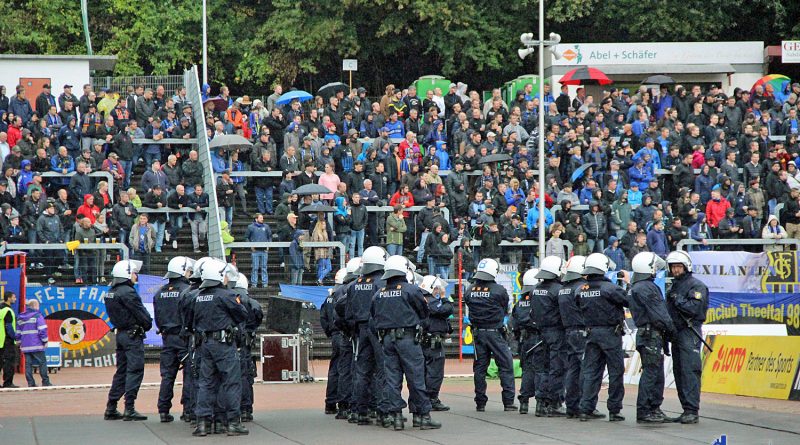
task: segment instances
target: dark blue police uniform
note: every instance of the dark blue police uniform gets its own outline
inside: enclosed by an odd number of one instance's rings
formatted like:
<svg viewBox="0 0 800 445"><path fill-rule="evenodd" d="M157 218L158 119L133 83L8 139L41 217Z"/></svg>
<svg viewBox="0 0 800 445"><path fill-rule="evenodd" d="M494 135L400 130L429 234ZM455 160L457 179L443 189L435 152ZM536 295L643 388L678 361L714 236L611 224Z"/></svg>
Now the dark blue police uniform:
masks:
<svg viewBox="0 0 800 445"><path fill-rule="evenodd" d="M701 357L701 342L690 328L700 332L708 307L708 288L699 280L693 277L690 271L673 280L667 299L667 308L677 330L676 336L672 341L673 371L678 394L684 413L697 415L699 411L700 395L700 386L702 366Z"/></svg>
<svg viewBox="0 0 800 445"><path fill-rule="evenodd" d="M385 374L383 350L379 342L374 326L370 326L370 313L373 297L379 289L385 285L385 281L381 280L382 271L376 271L357 278L347 289L345 317L355 343L354 351L355 381L353 389L355 402L355 409L359 417L359 424L369 424L370 420L366 417L370 407L374 407L381 415L389 413L385 398Z"/></svg>
<svg viewBox="0 0 800 445"><path fill-rule="evenodd" d="M152 319L144 306L140 297L134 288L130 280L112 286L104 298L107 312L116 333L116 351L117 369L114 375L108 397L108 407L115 409L118 401L124 394L126 410L133 410L138 393L144 374L144 348L143 344L145 333L152 328Z"/></svg>
<svg viewBox="0 0 800 445"><path fill-rule="evenodd" d="M241 392L241 405L242 421L252 421L253 404L254 396L253 389L254 379L256 375L256 369L252 355L252 351L256 344L256 331L263 320L263 310L260 304L254 299L250 298L246 289L236 288L232 290L240 299L241 303L247 311L247 315L246 319L239 327L239 336L237 343L239 349L242 391Z"/></svg>
<svg viewBox="0 0 800 445"><path fill-rule="evenodd" d="M198 340L194 333L193 322L193 312L194 300L199 289L200 281L196 279L190 279L190 285L184 290L179 298L179 310L182 321L182 334L186 339L188 356L184 363L184 380L183 385L186 396L186 400L183 404L184 414L182 420L188 422L196 420L195 411L197 399L199 370L199 353L197 352Z"/></svg>
<svg viewBox="0 0 800 445"><path fill-rule="evenodd" d="M522 371L520 390L518 398L521 404L520 409L522 414L527 413L527 406L529 399L535 397L536 383L536 377L534 357L534 350L540 348L543 343L541 336L541 332L531 316L531 301L532 297L530 291L520 295L520 296L512 311L513 331L518 341L519 354Z"/></svg>
<svg viewBox="0 0 800 445"><path fill-rule="evenodd" d="M624 321L624 307L628 304L624 291L600 275L588 275L587 283L580 288L578 295L580 308L583 314L588 332L585 354L582 366L582 390L580 406L581 415L591 415L595 410L602 381L604 368L608 367L609 381L607 407L610 414L617 414L621 411L624 394L624 360L622 346L622 328Z"/></svg>
<svg viewBox="0 0 800 445"><path fill-rule="evenodd" d="M425 360L420 343L421 337L421 320L428 317L428 309L421 290L416 286L408 283L404 276L390 278L375 295L371 307L371 312L382 346L385 360L387 413L398 414L407 406L401 394L404 374L409 388L409 399L413 401L418 415L428 415L431 409L431 403L426 393L424 370L425 370Z"/></svg>
<svg viewBox="0 0 800 445"><path fill-rule="evenodd" d="M537 416L546 415L564 415L559 409L564 397L564 369L562 352L564 340L564 332L559 309L558 294L562 286L558 279L544 279L531 290L531 316L533 320L540 329L543 342L540 347L534 349L534 362L536 378L536 399L541 405L537 403ZM541 411L543 407L547 412Z"/></svg>
<svg viewBox="0 0 800 445"><path fill-rule="evenodd" d="M483 410L488 400L486 393L486 373L493 357L498 367L502 391L502 400L505 407L513 406L515 391L512 354L505 336L504 318L508 310L509 298L507 291L503 286L494 282L476 279L474 284L467 289L464 300L469 309L469 317L472 327L475 352L473 366L476 405L479 410Z"/></svg>
<svg viewBox="0 0 800 445"><path fill-rule="evenodd" d="M578 305L578 291L586 282L582 277L572 281L565 282L559 292L558 298L559 310L565 330L564 355L564 380L566 413L568 417L575 417L580 413L581 383L581 375L582 363L585 350L587 333L583 315Z"/></svg>
<svg viewBox="0 0 800 445"><path fill-rule="evenodd" d="M425 295L429 316L422 321L423 330L425 334L422 344L425 361L425 382L426 392L432 404L441 405L439 395L444 376L445 358L443 343L447 336L452 331L448 320L454 311L452 302L447 297L436 297L432 295Z"/></svg>
<svg viewBox="0 0 800 445"><path fill-rule="evenodd" d="M326 413L337 413L337 408L343 413L347 408L349 401L349 396L341 389L342 385L350 389L352 377L349 366L344 366L344 362L352 362L352 348L348 339L337 324L335 307L337 299L341 298L342 290L347 285L343 284L335 287L323 303L320 309L320 324L327 337L331 339L331 346L332 350L328 373L328 379L326 388L325 409Z"/></svg>
<svg viewBox="0 0 800 445"><path fill-rule="evenodd" d="M201 344L198 351L200 355L199 383L195 413L199 421L211 419L215 409L215 401L226 415L224 420L238 422L240 415L241 389L241 378L240 361L236 347L233 328L247 319L247 311L235 294L220 284L212 287L202 287L198 290L193 307L193 325L195 334L201 336ZM215 384L220 384L218 398L215 396Z"/></svg>
<svg viewBox="0 0 800 445"><path fill-rule="evenodd" d="M630 309L632 317L637 327L636 348L640 355L642 367L642 372L638 387L637 404L637 420L641 420L653 414L660 414L660 407L663 401L664 381L663 345L666 338L671 338L675 333L675 329L664 300L661 291L651 278L635 282L632 286L630 292Z"/></svg>
<svg viewBox="0 0 800 445"><path fill-rule="evenodd" d="M189 288L189 281L183 277L172 278L158 290L153 299L153 306L156 326L162 337L162 349L160 355L160 368L161 382L157 406L160 414L168 414L172 406L173 390L176 377L182 360L186 359L187 351L187 338L183 334L183 322L180 311L180 297L185 290ZM186 370L184 366L184 384L182 389L181 404L185 406L189 390L186 384Z"/></svg>

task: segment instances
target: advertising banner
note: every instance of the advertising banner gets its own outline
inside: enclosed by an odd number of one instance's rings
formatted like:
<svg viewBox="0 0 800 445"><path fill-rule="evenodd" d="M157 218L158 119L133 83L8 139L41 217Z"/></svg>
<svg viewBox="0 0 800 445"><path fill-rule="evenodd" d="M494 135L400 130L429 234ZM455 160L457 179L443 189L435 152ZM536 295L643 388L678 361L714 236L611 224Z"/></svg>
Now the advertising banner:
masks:
<svg viewBox="0 0 800 445"><path fill-rule="evenodd" d="M798 375L798 360L800 360L800 338L796 337L713 336L711 344L715 352L706 355L704 359L702 379L702 391L737 395L761 397L785 400L789 399Z"/></svg>

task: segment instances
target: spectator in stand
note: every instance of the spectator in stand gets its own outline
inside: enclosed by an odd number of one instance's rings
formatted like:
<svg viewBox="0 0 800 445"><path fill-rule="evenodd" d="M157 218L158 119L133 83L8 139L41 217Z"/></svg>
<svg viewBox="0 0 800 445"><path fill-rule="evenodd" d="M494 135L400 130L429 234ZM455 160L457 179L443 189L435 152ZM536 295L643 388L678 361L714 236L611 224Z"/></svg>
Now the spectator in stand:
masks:
<svg viewBox="0 0 800 445"><path fill-rule="evenodd" d="M157 185L164 191L169 190L169 181L166 174L161 170L161 163L159 159L153 159L150 165L150 169L143 173L141 183L141 188L146 192L152 191Z"/></svg>
<svg viewBox="0 0 800 445"><path fill-rule="evenodd" d="M784 224L788 238L800 238L800 190L791 188L789 200L785 203L785 207L782 214L785 222Z"/></svg>
<svg viewBox="0 0 800 445"><path fill-rule="evenodd" d="M189 196L185 192L184 185L178 184L175 189L167 197L167 208L179 210L179 212L171 212L167 214L168 221L170 226L167 239L171 241L173 249L177 250L178 246L177 239L178 231L182 229L186 214L181 210L185 208L190 208L190 201Z"/></svg>
<svg viewBox="0 0 800 445"><path fill-rule="evenodd" d="M18 243L28 243L27 232L20 224L20 216L13 213L9 221L9 226L5 230L3 240L4 243L9 243L13 244ZM34 267L35 263L30 266L33 268L38 268Z"/></svg>
<svg viewBox="0 0 800 445"><path fill-rule="evenodd" d="M75 284L92 284L98 282L97 278L97 262L98 250L88 249L78 249L75 253ZM93 228L94 221L88 217L79 215L74 228L74 235L72 239L84 244L94 244L97 240L97 234Z"/></svg>
<svg viewBox="0 0 800 445"><path fill-rule="evenodd" d="M402 204L397 203L393 205L393 212L387 217L386 224L386 235L387 251L389 255L403 255L403 250L404 236L408 228L406 224L403 210L404 208Z"/></svg>
<svg viewBox="0 0 800 445"><path fill-rule="evenodd" d="M361 257L363 253L364 249L365 230L368 222L368 213L366 209L366 205L361 200L362 196L358 193L354 193L352 197L352 204L350 208L351 216L351 232L350 245L348 249L350 258Z"/></svg>
<svg viewBox="0 0 800 445"><path fill-rule="evenodd" d="M717 237L719 223L725 216L727 209L730 208L730 202L723 196L722 196L719 184L714 186L711 192L711 198L706 205L705 211L709 227L710 226L715 238Z"/></svg>
<svg viewBox="0 0 800 445"><path fill-rule="evenodd" d="M84 218L89 219L90 225L95 223L96 219L100 212L100 210L94 203L94 195L86 193L83 197L83 203L77 210L75 219L79 221Z"/></svg>
<svg viewBox="0 0 800 445"><path fill-rule="evenodd" d="M184 184L192 187L198 184L203 184L203 167L198 159L199 156L196 150L189 151L189 159L184 159L181 165L181 171Z"/></svg>
<svg viewBox="0 0 800 445"><path fill-rule="evenodd" d="M258 211L260 214L273 215L273 196L276 179L271 176L256 176L253 180ZM277 166L272 154L269 150L263 150L259 158L254 161L251 166L253 171L261 172L265 173L274 171Z"/></svg>
<svg viewBox="0 0 800 445"><path fill-rule="evenodd" d="M618 238L612 235L609 239L609 245L603 252L604 256L605 255L614 262L616 267L612 270L616 271L620 271L624 269L626 264L626 259L623 250L619 246L620 242Z"/></svg>
<svg viewBox="0 0 800 445"><path fill-rule="evenodd" d="M165 230L167 217L165 213L161 212L151 212L148 218L149 225L155 229L156 233L155 243L154 247L156 252L161 252L162 247L165 236ZM143 207L151 209L166 209L167 205L166 197L160 184L155 184L151 190L146 193L142 200Z"/></svg>
<svg viewBox="0 0 800 445"><path fill-rule="evenodd" d="M177 156L173 155L168 155L167 163L162 166L162 171L167 176L168 190L175 190L176 186L183 183L181 175L181 169L179 164L178 166L178 160ZM194 184L189 185L193 186Z"/></svg>
<svg viewBox="0 0 800 445"><path fill-rule="evenodd" d="M295 285L302 285L302 279L303 271L305 266L303 256L303 250L300 243L306 239L303 230L295 229L291 235L291 243L289 249L289 261L288 263L291 275L290 284ZM294 216L290 213L290 217ZM296 219L296 215L292 218Z"/></svg>
<svg viewBox="0 0 800 445"><path fill-rule="evenodd" d="M788 235L785 229L780 225L777 217L773 215L770 215L766 224L762 230L761 238L765 239L774 240L786 239ZM770 245L768 244L764 246L764 252L774 252L783 250L782 245Z"/></svg>
<svg viewBox="0 0 800 445"><path fill-rule="evenodd" d="M651 228L647 234L647 246L650 251L663 258L665 258L670 251L666 236L664 232L664 221L660 218L654 221Z"/></svg>
<svg viewBox="0 0 800 445"><path fill-rule="evenodd" d="M37 239L39 243L51 244L65 242L67 235L56 212L55 203L51 201L48 201L45 208L45 212L39 216L36 226ZM45 275L54 275L56 272L56 265L66 265L66 258L65 251L61 250L48 250L48 255L45 256L44 269Z"/></svg>
<svg viewBox="0 0 800 445"><path fill-rule="evenodd" d="M250 287L258 287L258 276L260 271L262 287L266 288L268 284L267 264L268 264L268 247L253 247L251 251L252 267L250 279ZM272 242L272 232L268 224L264 223L264 216L259 213L255 215L254 222L249 225L246 232L245 238L247 242Z"/></svg>
<svg viewBox="0 0 800 445"><path fill-rule="evenodd" d="M220 207L220 212L225 212L220 214L220 217L225 219L229 225L232 225L233 219L233 211L235 195L235 186L230 176L230 174L227 170L222 172L222 175L218 182L216 190L217 194L218 204Z"/></svg>
<svg viewBox="0 0 800 445"><path fill-rule="evenodd" d="M322 286L324 280L332 269L330 257L331 255L329 247L314 247L314 255L317 265L317 285ZM319 219L315 225L311 237L311 241L316 242L328 242L329 240L327 227L324 219Z"/></svg>
<svg viewBox="0 0 800 445"><path fill-rule="evenodd" d="M324 186L333 191L337 190L338 186L341 181L339 176L334 172L335 166L331 163L326 163L324 168L324 172L318 179L318 184ZM324 194L320 195L320 199L329 201L333 201L334 196L333 192L329 194Z"/></svg>
<svg viewBox="0 0 800 445"><path fill-rule="evenodd" d="M189 213L188 217L191 229L193 249L195 253L200 253L200 241L207 239L207 213L205 210L209 205L209 195L205 193L201 184L198 184L193 187L194 192L188 197L188 206L196 211Z"/></svg>
<svg viewBox="0 0 800 445"><path fill-rule="evenodd" d="M113 177L117 187L124 187L125 177L125 173L124 166L120 163L118 153L112 152L108 154L108 158L103 161L102 164L101 170L111 173L112 177ZM99 145L95 145L96 148Z"/></svg>
<svg viewBox="0 0 800 445"><path fill-rule="evenodd" d="M148 223L148 215L143 213L138 216L138 223L131 227L128 241L131 248L131 258L143 262L140 273L145 274L149 273L150 259L151 252L156 244L156 231L154 227Z"/></svg>
<svg viewBox="0 0 800 445"><path fill-rule="evenodd" d="M561 237L565 230L563 224L559 222L555 222L550 228L550 239L546 242L545 253L546 256L556 256L563 259L566 259L566 251L564 242ZM513 258L511 258L512 264L518 264L518 262L515 263Z"/></svg>
<svg viewBox="0 0 800 445"><path fill-rule="evenodd" d="M29 387L37 387L33 374L33 367L37 368L44 387L53 386L49 378L47 362L44 352L48 342L48 330L47 325L43 316L39 310L39 301L33 298L26 301L26 310L20 314L17 320L16 331L16 339L20 344L20 352L24 354L25 358L25 376Z"/></svg>
<svg viewBox="0 0 800 445"><path fill-rule="evenodd" d="M337 196L334 200L335 209L333 214L334 230L338 239L348 250L349 255L349 247L351 244L351 228L352 222L351 213L351 209L348 204L346 196Z"/></svg>
<svg viewBox="0 0 800 445"><path fill-rule="evenodd" d="M126 244L128 243L128 234L137 217L137 212L134 206L130 201L128 191L120 191L119 200L112 208L110 224L112 239L115 238Z"/></svg>

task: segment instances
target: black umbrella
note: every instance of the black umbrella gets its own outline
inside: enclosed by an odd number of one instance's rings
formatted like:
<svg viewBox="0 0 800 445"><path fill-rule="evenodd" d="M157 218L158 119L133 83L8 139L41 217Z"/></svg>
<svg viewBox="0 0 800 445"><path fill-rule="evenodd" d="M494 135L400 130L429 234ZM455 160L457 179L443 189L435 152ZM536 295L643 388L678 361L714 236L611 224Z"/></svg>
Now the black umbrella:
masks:
<svg viewBox="0 0 800 445"><path fill-rule="evenodd" d="M676 83L674 79L669 76L663 75L654 75L645 79L640 83L643 85L655 85L674 84Z"/></svg>
<svg viewBox="0 0 800 445"><path fill-rule="evenodd" d="M319 204L315 204L309 205L304 207L299 210L300 213L314 213L323 212L327 213L330 212L334 212L335 210L334 208L325 204L321 204L317 203Z"/></svg>
<svg viewBox="0 0 800 445"><path fill-rule="evenodd" d="M318 90L318 95L327 101L330 97L334 96L337 92L341 91L347 93L349 90L349 86L340 82L334 82L325 85Z"/></svg>
<svg viewBox="0 0 800 445"><path fill-rule="evenodd" d="M253 145L250 141L243 137L238 135L230 135L227 134L223 135L216 135L210 142L208 147L212 150L223 148L231 150L237 149L248 148Z"/></svg>
<svg viewBox="0 0 800 445"><path fill-rule="evenodd" d="M334 193L333 191L324 186L314 183L310 183L297 188L292 192L300 196L326 194Z"/></svg>
<svg viewBox="0 0 800 445"><path fill-rule="evenodd" d="M495 154L491 154L483 157L479 159L478 164L485 164L489 163L500 162L511 161L512 157L506 154L502 153Z"/></svg>

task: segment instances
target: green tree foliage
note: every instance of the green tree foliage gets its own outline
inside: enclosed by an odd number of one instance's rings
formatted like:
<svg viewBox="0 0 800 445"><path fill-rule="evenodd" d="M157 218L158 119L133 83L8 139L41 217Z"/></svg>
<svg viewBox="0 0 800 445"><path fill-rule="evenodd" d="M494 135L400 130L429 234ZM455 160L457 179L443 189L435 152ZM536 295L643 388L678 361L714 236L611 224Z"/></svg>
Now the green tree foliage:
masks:
<svg viewBox="0 0 800 445"><path fill-rule="evenodd" d="M534 71L534 58L523 62L515 56L520 32L537 32L538 0L499 2L495 0L255 0L208 0L209 77L217 84L227 84L244 91L263 92L274 80L310 89L330 81L347 80L341 69L342 58L358 58L360 71L354 75L356 83L380 92L389 81L404 86L424 74L441 74L449 78L469 82L473 88L490 88L516 76ZM565 42L763 40L773 45L783 38L800 37L800 2L785 0L707 0L703 2L620 0L554 0L546 2L546 31L560 32ZM92 41L95 53L119 56L115 74L168 74L201 62L201 0L91 0L89 4ZM0 53L82 54L86 51L78 1L0 0Z"/></svg>

